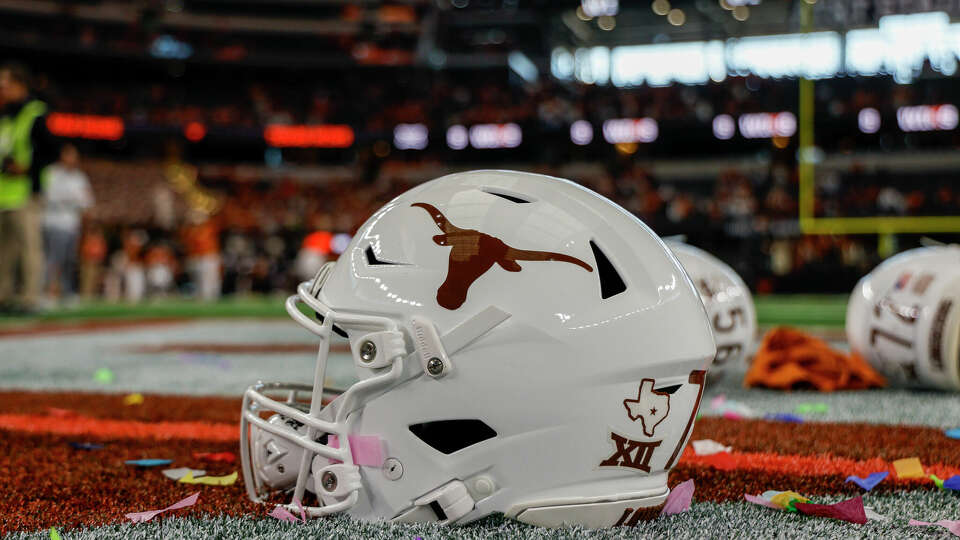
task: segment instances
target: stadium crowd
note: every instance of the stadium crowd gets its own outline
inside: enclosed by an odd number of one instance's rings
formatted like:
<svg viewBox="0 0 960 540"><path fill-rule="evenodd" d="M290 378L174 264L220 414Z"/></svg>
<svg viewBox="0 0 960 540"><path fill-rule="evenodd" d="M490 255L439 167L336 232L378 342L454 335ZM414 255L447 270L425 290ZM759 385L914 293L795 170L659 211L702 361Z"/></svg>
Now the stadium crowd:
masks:
<svg viewBox="0 0 960 540"><path fill-rule="evenodd" d="M507 85L474 72L462 77L440 72L427 76L386 77L381 73L324 84L213 83L202 92L168 81L148 85L56 80L41 76L36 91L58 111L118 115L133 123L178 126L194 120L235 130L277 123L348 123L384 138L362 141L353 157L334 163L343 170L317 183L275 171L269 177L210 172L189 166L191 149L174 140L122 159L105 158L102 146L77 144L95 154L80 165L75 150L66 149L56 167L89 174L90 192L71 201L73 237L46 232L47 267L45 293L48 299L70 297L76 288L82 296L133 301L180 292L211 300L223 294L288 291L322 261L336 256L330 241L331 234L350 234L379 206L423 177L425 169L448 173L451 150L439 144L420 152L394 151L385 140L395 124L421 122L440 132L452 123L517 122L525 125L525 149L516 163L527 170L572 178L623 205L663 236L680 235L729 261L758 292L799 292L829 288L844 292L879 259L874 237L801 236L797 220L797 182L793 141L759 141L769 166L747 170L730 164L692 180L658 176L649 165L651 154L605 144L602 156L571 156L558 141L570 146L568 125L574 120L648 116L664 121L708 123L715 114L778 110L795 101L795 84L750 78L732 78L721 85L631 89L561 84ZM817 214L825 216L931 215L955 213L960 197L950 177L902 175L864 169L855 163L846 169L818 172ZM941 99L942 84L891 85L890 93L840 80L818 86L818 110L829 117L847 117L863 106L886 107ZM856 134L825 137L817 143L844 154L856 145ZM310 151L288 152L295 163L314 164L324 160ZM46 189L47 215L59 204L53 189ZM578 158L596 165L571 172L568 166Z"/></svg>

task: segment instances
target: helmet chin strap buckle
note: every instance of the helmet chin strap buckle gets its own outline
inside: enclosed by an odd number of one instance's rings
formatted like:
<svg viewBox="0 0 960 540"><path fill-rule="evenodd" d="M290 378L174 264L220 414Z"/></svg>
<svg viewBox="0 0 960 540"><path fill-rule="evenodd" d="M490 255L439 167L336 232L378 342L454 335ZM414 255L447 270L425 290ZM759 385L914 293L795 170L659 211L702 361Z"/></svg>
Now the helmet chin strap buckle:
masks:
<svg viewBox="0 0 960 540"><path fill-rule="evenodd" d="M415 316L410 318L414 333L413 340L424 372L435 379L448 375L453 367L435 327L430 321L421 317Z"/></svg>
<svg viewBox="0 0 960 540"><path fill-rule="evenodd" d="M342 463L329 465L320 468L316 467L327 459L315 455L313 463L315 488L317 493L325 505L331 505L339 502L353 492L360 490L362 486L359 467Z"/></svg>
<svg viewBox="0 0 960 540"><path fill-rule="evenodd" d="M475 506L474 500L470 495L465 484L459 480L454 480L414 500L413 508L396 517L391 521L405 523L438 521L441 526L455 522L473 510Z"/></svg>

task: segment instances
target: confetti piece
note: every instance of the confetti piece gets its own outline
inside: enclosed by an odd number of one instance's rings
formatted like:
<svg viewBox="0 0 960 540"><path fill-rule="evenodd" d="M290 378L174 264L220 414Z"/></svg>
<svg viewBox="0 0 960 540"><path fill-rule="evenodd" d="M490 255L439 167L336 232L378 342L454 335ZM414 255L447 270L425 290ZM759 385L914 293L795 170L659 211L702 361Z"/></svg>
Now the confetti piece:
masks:
<svg viewBox="0 0 960 540"><path fill-rule="evenodd" d="M238 473L235 471L227 476L203 476L196 478L191 474L189 473L179 479L177 482L191 484L199 484L215 486L226 486L233 485L236 481L238 477Z"/></svg>
<svg viewBox="0 0 960 540"><path fill-rule="evenodd" d="M941 479L934 474L930 474L929 477L940 490L944 490L944 480Z"/></svg>
<svg viewBox="0 0 960 540"><path fill-rule="evenodd" d="M920 461L916 456L911 458L906 458L894 461L893 465L899 478L926 478L923 468Z"/></svg>
<svg viewBox="0 0 960 540"><path fill-rule="evenodd" d="M875 512L871 507L865 507L864 508L865 514L868 520L873 521L887 521L890 519L885 516Z"/></svg>
<svg viewBox="0 0 960 540"><path fill-rule="evenodd" d="M667 498L660 515L671 515L684 512L690 508L695 487L692 478L679 484L673 488Z"/></svg>
<svg viewBox="0 0 960 540"><path fill-rule="evenodd" d="M953 439L960 439L960 427L957 428L949 429L945 431L946 436Z"/></svg>
<svg viewBox="0 0 960 540"><path fill-rule="evenodd" d="M764 418L769 420L782 422L789 423L803 423L804 419L801 417L793 414L787 413L771 413L764 416Z"/></svg>
<svg viewBox="0 0 960 540"><path fill-rule="evenodd" d="M711 399L710 406L711 404L711 409L717 410L723 408L726 401L726 397L725 394L721 394Z"/></svg>
<svg viewBox="0 0 960 540"><path fill-rule="evenodd" d="M711 466L719 470L731 470L736 469L736 463L729 453L725 452L721 452L703 457L703 463Z"/></svg>
<svg viewBox="0 0 960 540"><path fill-rule="evenodd" d="M192 506L196 504L200 493L197 492L168 507L160 510L154 510L141 512L137 512L125 514L125 516L135 523L140 523L145 522L162 513Z"/></svg>
<svg viewBox="0 0 960 540"><path fill-rule="evenodd" d="M134 393L126 395L123 399L123 404L127 406L132 406L139 405L143 404L144 400L144 396L139 393Z"/></svg>
<svg viewBox="0 0 960 540"><path fill-rule="evenodd" d="M61 537L59 533L56 528L52 527L51 527L49 532L51 540L61 540Z"/></svg>
<svg viewBox="0 0 960 540"><path fill-rule="evenodd" d="M773 503L769 500L765 498L752 495L748 494L743 495L747 501L755 504L771 508L779 511L783 511L783 508Z"/></svg>
<svg viewBox="0 0 960 540"><path fill-rule="evenodd" d="M736 411L731 411L727 410L729 411L724 411L722 417L726 419L737 420L747 418Z"/></svg>
<svg viewBox="0 0 960 540"><path fill-rule="evenodd" d="M300 523L301 519L292 514L292 513L283 506L278 505L268 514L269 516L284 522L296 523Z"/></svg>
<svg viewBox="0 0 960 540"><path fill-rule="evenodd" d="M953 475L948 479L943 482L943 487L947 489L953 490L960 491L960 475Z"/></svg>
<svg viewBox="0 0 960 540"><path fill-rule="evenodd" d="M174 461L167 459L140 459L136 460L128 460L124 462L128 465L140 467L154 467L164 465L169 465Z"/></svg>
<svg viewBox="0 0 960 540"><path fill-rule="evenodd" d="M802 502L796 502L794 506L802 514L836 519L859 524L867 524L867 519L861 496L855 498L832 504L810 504Z"/></svg>
<svg viewBox="0 0 960 540"><path fill-rule="evenodd" d="M99 368L94 372L93 377L93 381L103 384L110 384L114 381L115 377L114 373L110 369L106 368Z"/></svg>
<svg viewBox="0 0 960 540"><path fill-rule="evenodd" d="M805 503L809 502L809 499L793 491L785 491L774 496L769 500L773 503L790 512L795 512L799 511L795 508L795 503Z"/></svg>
<svg viewBox="0 0 960 540"><path fill-rule="evenodd" d="M889 471L878 472L872 473L865 478L863 478L853 475L847 477L845 482L853 482L865 490L870 491L878 484L882 481L889 475Z"/></svg>
<svg viewBox="0 0 960 540"><path fill-rule="evenodd" d="M69 446L75 449L80 450L92 451L101 449L105 446L102 444L86 442L68 442Z"/></svg>
<svg viewBox="0 0 960 540"><path fill-rule="evenodd" d="M183 467L181 468L176 468L163 470L162 473L168 478L175 481L179 480L188 474L196 476L202 476L206 474L206 470L200 470Z"/></svg>
<svg viewBox="0 0 960 540"><path fill-rule="evenodd" d="M934 523L911 519L908 525L915 526L942 526L956 536L960 536L960 520L941 520Z"/></svg>
<svg viewBox="0 0 960 540"><path fill-rule="evenodd" d="M732 450L731 446L724 446L723 444L711 439L700 440L692 441L692 445L696 454L699 455L711 455L722 452L731 452Z"/></svg>
<svg viewBox="0 0 960 540"><path fill-rule="evenodd" d="M209 462L213 462L236 463L236 456L231 452L207 453L209 452L194 452L192 456L196 459Z"/></svg>
<svg viewBox="0 0 960 540"><path fill-rule="evenodd" d="M814 413L821 414L825 413L829 411L829 406L824 403L801 403L795 408L795 412L799 414L809 414Z"/></svg>

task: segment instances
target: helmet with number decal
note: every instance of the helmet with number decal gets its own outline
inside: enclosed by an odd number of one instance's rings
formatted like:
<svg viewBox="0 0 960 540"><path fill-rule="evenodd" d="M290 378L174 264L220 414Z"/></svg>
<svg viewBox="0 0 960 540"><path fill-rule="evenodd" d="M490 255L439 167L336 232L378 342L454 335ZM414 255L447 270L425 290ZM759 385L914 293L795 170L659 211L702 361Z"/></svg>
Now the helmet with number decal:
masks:
<svg viewBox="0 0 960 540"><path fill-rule="evenodd" d="M716 373L722 373L723 368L745 362L752 352L757 331L757 326L754 303L749 289L742 279L730 266L702 249L680 242L668 240L667 244L677 257L698 290L712 325L717 348L717 355L711 368L711 377Z"/></svg>
<svg viewBox="0 0 960 540"><path fill-rule="evenodd" d="M859 281L852 294L847 308L846 331L851 348L861 354L891 381L906 385L960 390L960 246L952 245L908 250L885 261Z"/></svg>
<svg viewBox="0 0 960 540"><path fill-rule="evenodd" d="M451 175L420 185L390 202L368 218L337 263L329 263L286 302L289 314L322 340L311 385L260 383L245 391L240 446L249 497L262 502L275 493L294 509L302 502L312 517L341 511L362 520L425 521L461 524L495 513L546 526L577 524L590 527L625 526L656 515L669 492L667 478L690 437L704 387L705 371L716 352L709 321L694 287L672 253L648 227L617 205L567 180L519 172L481 171ZM352 364L359 381L331 400L323 393L328 365Z"/></svg>

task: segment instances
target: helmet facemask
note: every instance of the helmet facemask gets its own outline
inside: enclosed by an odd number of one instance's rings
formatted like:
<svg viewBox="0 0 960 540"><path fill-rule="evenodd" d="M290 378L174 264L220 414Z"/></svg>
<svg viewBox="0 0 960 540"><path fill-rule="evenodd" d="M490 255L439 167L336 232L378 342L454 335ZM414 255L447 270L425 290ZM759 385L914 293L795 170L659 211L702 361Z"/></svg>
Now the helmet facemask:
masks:
<svg viewBox="0 0 960 540"><path fill-rule="evenodd" d="M265 480L287 478L290 473L268 470L274 464L269 462L276 452L300 455L290 509L296 509L308 489L315 492L323 505L303 507L312 517L346 511L357 503L361 486L359 467L354 462L350 438L351 413L373 397L402 379L404 360L407 353L402 334L393 320L384 317L346 313L332 309L317 298L333 266L332 262L324 265L312 281L301 283L296 294L286 300L286 311L298 322L320 338L313 385L259 382L244 393L241 422L241 458L248 494L255 502L265 502L271 487ZM325 372L333 333L363 336L367 339L351 340L353 355L359 364L375 369L373 375L353 385L332 402L324 405ZM318 322L303 313L298 306L302 302L317 314ZM304 392L311 396L308 404L297 400ZM260 416L265 410L280 415L265 419ZM283 402L267 394L287 393ZM275 448L252 448L253 445L268 445Z"/></svg>

